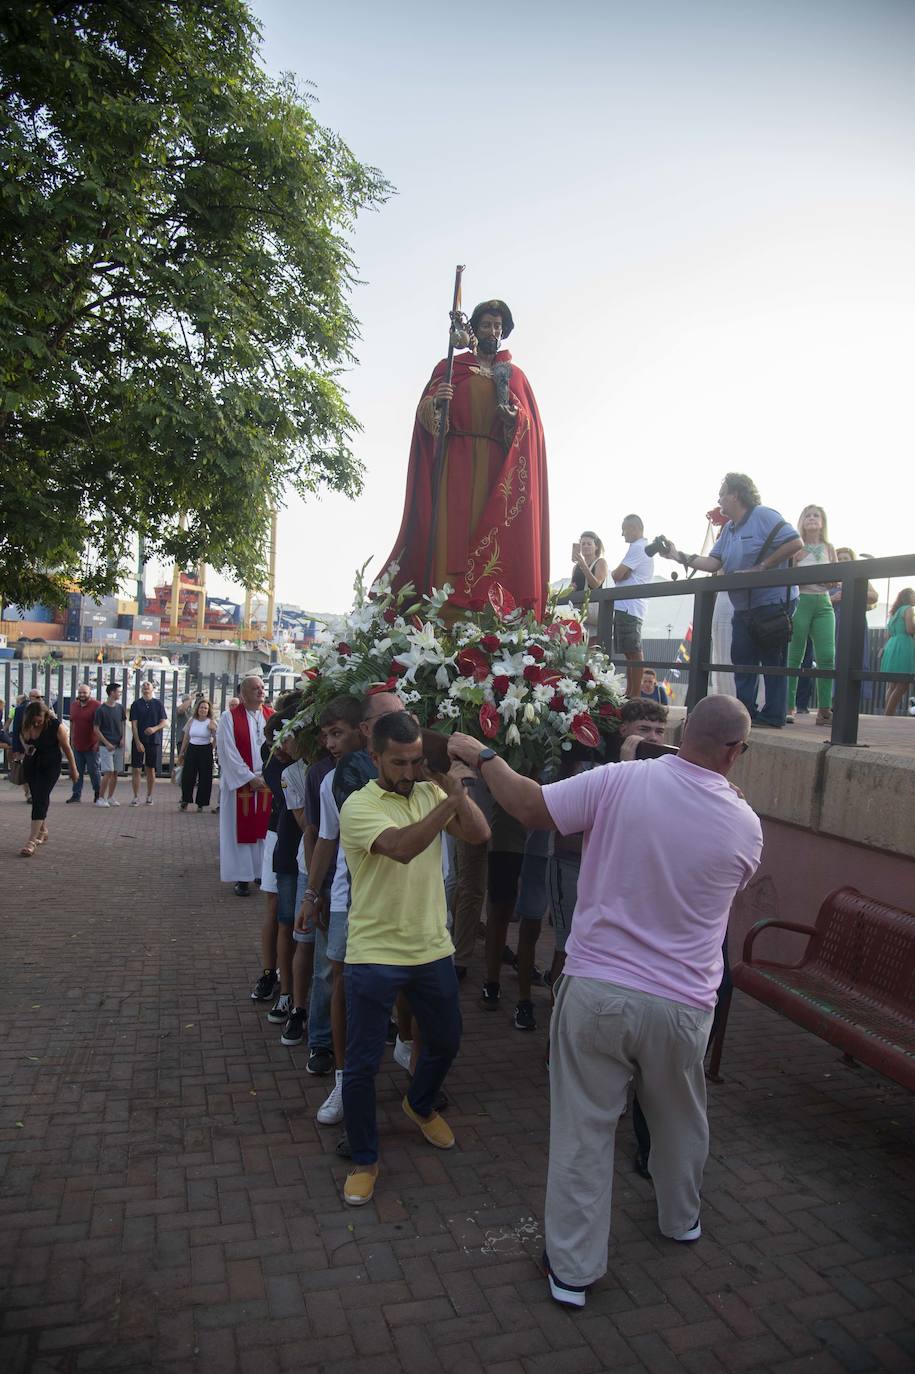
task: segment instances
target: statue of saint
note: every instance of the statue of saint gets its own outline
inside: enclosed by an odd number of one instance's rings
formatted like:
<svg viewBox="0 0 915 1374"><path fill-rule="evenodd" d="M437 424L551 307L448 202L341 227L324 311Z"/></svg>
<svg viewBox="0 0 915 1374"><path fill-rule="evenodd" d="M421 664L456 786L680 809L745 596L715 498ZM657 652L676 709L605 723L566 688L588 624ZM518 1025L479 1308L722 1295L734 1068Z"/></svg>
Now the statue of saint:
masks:
<svg viewBox="0 0 915 1374"><path fill-rule="evenodd" d="M437 364L418 404L410 453L403 519L395 546L385 565L399 563L398 586L410 580L423 593L449 582L455 590L450 605L479 610L488 600L509 610L515 604L542 616L549 578L548 492L544 436L536 401L527 378L501 344L513 330L513 318L505 301L491 300L478 305L471 316L472 348L453 357L452 384L445 383L447 361ZM442 465L436 484L436 444L446 404L448 420Z"/></svg>

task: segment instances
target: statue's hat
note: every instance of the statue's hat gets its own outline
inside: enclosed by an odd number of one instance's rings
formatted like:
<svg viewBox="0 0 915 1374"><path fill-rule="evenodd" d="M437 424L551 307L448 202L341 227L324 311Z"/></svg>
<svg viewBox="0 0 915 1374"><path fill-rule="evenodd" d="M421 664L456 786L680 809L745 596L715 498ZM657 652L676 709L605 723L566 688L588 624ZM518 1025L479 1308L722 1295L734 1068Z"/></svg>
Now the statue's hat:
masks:
<svg viewBox="0 0 915 1374"><path fill-rule="evenodd" d="M480 303L476 306L470 318L471 327L475 333L481 316L486 313L501 315L502 321L502 339L508 338L513 329L514 323L511 311L504 301L497 299L491 299Z"/></svg>

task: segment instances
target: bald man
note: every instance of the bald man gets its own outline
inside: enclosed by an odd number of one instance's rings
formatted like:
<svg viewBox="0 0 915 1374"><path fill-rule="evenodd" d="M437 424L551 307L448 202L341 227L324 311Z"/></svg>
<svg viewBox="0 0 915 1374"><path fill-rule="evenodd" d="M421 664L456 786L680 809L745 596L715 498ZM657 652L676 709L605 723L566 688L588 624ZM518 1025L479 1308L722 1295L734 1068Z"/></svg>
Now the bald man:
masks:
<svg viewBox="0 0 915 1374"><path fill-rule="evenodd" d="M606 1272L615 1130L632 1079L651 1132L650 1170L655 1185L660 1233L674 1241L688 1242L700 1239L700 1185L709 1147L703 1061L723 966L722 946L732 900L757 869L762 849L761 823L726 777L747 747L751 716L737 699L718 696L702 700L687 718L679 755L607 766L544 787L517 774L481 743L458 733L448 743L452 755L479 768L494 798L529 829L554 829L565 835L585 832L575 913L551 1029L551 1140L546 1205L544 1263L553 1299L567 1306L583 1307L588 1288Z"/></svg>
<svg viewBox="0 0 915 1374"><path fill-rule="evenodd" d="M266 722L274 712L264 704L265 686L260 675L245 676L240 685L239 700L222 714L217 727L217 749L220 766L220 877L223 882L233 882L235 895L248 896L251 882L260 880L263 862L264 840L268 830L272 800L271 790L262 775L262 747L264 743Z"/></svg>

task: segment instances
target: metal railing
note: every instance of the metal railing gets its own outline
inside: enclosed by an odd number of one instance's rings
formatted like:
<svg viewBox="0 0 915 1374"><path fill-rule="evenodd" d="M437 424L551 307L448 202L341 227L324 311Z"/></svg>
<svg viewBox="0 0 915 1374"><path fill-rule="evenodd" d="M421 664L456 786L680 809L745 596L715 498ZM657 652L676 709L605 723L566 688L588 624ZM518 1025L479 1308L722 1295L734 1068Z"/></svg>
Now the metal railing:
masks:
<svg viewBox="0 0 915 1374"><path fill-rule="evenodd" d="M909 682L904 674L880 672L863 666L865 640L867 632L867 585L891 579L915 578L915 554L831 564L825 572L822 565L737 574L682 577L675 581L635 585L630 583L592 591L588 600L598 608L597 640L618 664L626 664L626 660L612 654L612 608L616 600L690 595L694 598L689 664L643 660L643 666L667 670L676 668L687 677L687 709L707 694L711 672L741 673L762 676L833 678L834 696L831 744L857 745L862 683L869 680L879 683ZM834 669L768 667L711 661L712 625L716 595L732 592L824 582L841 584L842 594ZM576 592L568 599L574 604L583 604L585 594Z"/></svg>
<svg viewBox="0 0 915 1374"><path fill-rule="evenodd" d="M169 670L139 670L117 664L83 665L32 661L4 660L0 665L0 696L5 701L7 729L12 718L17 696L36 688L66 724L69 718L69 703L75 698L78 686L86 682L97 700L104 702L106 684L116 681L122 688L122 702L127 710L135 697L139 697L141 683L153 681L156 696L163 702L168 716L160 759L159 776L166 776L173 772L180 741L174 729L180 699L186 694L206 696L221 715L237 690L238 676L220 675L191 675L187 669L177 666ZM277 682L277 675L270 679L267 688L268 702L293 687L298 674L292 670ZM0 752L0 773L8 771L8 750ZM128 722L126 733L129 771L130 731Z"/></svg>

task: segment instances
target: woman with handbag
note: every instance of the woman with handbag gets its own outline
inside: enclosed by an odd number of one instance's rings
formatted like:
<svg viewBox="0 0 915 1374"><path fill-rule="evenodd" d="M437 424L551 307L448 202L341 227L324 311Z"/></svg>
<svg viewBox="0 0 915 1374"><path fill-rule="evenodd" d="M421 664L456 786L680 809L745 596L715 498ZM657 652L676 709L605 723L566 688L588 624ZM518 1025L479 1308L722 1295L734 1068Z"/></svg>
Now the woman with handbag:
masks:
<svg viewBox="0 0 915 1374"><path fill-rule="evenodd" d="M32 794L31 827L29 839L19 852L21 857L32 857L38 847L48 840L47 817L50 795L60 776L62 755L67 758L70 780L75 783L78 777L76 762L70 743L67 729L57 718L43 701L34 701L27 706L23 715L19 733L23 748L25 778Z"/></svg>
<svg viewBox="0 0 915 1374"><path fill-rule="evenodd" d="M197 811L202 812L210 804L214 765L214 745L217 725L210 700L202 696L196 703L193 715L186 725L182 737L177 763L181 768L181 794L180 810L185 811L194 798L195 786Z"/></svg>

